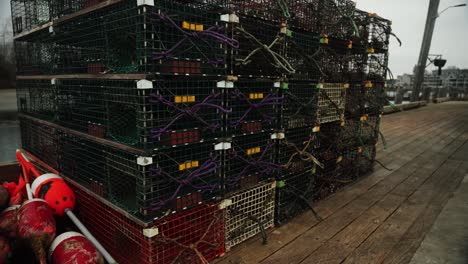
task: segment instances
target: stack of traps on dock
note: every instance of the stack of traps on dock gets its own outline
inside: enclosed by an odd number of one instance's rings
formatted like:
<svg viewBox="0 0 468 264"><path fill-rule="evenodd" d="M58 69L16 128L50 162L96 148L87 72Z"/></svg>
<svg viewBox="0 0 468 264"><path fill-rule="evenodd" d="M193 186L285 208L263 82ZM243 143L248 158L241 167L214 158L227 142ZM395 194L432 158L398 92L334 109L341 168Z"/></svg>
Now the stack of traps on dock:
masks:
<svg viewBox="0 0 468 264"><path fill-rule="evenodd" d="M207 263L234 246L256 235L267 239L266 229L282 223L313 207L313 202L321 199L372 170L379 135L380 117L385 101L385 84L391 22L376 15L355 9L355 3L349 0L329 1L313 0L257 1L203 0L179 1L157 0L30 0L11 0L18 75L17 92L23 147L44 171L55 170L69 180L75 188L80 205L79 212L84 222L120 263Z"/></svg>

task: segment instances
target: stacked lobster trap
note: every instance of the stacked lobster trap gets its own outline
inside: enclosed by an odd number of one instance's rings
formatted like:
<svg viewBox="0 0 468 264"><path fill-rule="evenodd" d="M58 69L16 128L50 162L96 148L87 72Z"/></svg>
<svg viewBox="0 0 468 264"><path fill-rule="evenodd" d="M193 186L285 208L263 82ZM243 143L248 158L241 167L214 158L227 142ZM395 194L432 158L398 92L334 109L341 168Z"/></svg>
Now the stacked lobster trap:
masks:
<svg viewBox="0 0 468 264"><path fill-rule="evenodd" d="M326 196L372 169L379 132L380 116L385 100L384 93L388 59L388 43L391 32L390 22L373 14L357 10L352 0L253 0L243 1L221 0L11 0L17 67L17 91L23 147L43 170L59 172L75 187L80 203L79 213L84 221L120 263L207 263L243 241L260 234L265 243L268 228L281 224L306 210L313 210L313 202Z"/></svg>

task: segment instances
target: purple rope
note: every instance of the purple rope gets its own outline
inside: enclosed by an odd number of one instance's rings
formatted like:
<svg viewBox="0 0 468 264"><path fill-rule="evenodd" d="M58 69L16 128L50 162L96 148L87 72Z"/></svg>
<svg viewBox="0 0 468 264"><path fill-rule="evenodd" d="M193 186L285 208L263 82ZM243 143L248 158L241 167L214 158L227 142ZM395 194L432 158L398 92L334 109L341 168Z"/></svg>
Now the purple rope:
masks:
<svg viewBox="0 0 468 264"><path fill-rule="evenodd" d="M212 94L208 96L200 103L196 104L191 107L187 109L183 109L179 107L174 103L166 99L161 95L152 93L150 96L150 103L157 104L161 103L174 109L179 112L176 116L172 118L170 122L163 127L155 128L151 130L152 136L156 138L167 132L177 121L186 116L194 118L206 126L204 128L213 132L221 126L217 123L211 124L205 120L197 114L201 109L206 108L213 108L224 113L229 113L233 110L223 108L222 106L212 103L221 95L220 93Z"/></svg>
<svg viewBox="0 0 468 264"><path fill-rule="evenodd" d="M263 107L270 106L280 105L283 99L283 97L274 97L274 94L272 93L267 94L261 101L257 103L253 103L242 93L238 90L237 90L233 92L235 96L249 105L249 107L240 118L232 123L232 126L236 128L240 126L242 122L244 122L247 117L252 111L256 111L261 115L263 119L269 123L271 123L274 119L275 121L275 117L270 116L260 111L259 109Z"/></svg>
<svg viewBox="0 0 468 264"><path fill-rule="evenodd" d="M193 183L196 179L200 179L205 176L209 175L215 172L219 167L216 161L216 157L211 157L199 167L188 174L181 179L176 178L164 171L160 168L152 168L151 170L152 176L161 176L166 177L174 181L179 184L179 185L174 192L169 198L155 202L151 204L151 210L156 211L160 209L167 204L175 199L179 194L182 188L186 186L190 186L197 190L201 190L203 192L210 192L214 191L219 188L219 184L207 184L197 185Z"/></svg>
<svg viewBox="0 0 468 264"><path fill-rule="evenodd" d="M272 143L265 147L258 159L254 160L249 160L239 155L237 151L231 152L231 159L237 159L248 165L243 167L242 171L234 176L227 179L227 185L232 186L238 183L241 178L247 173L247 171L253 167L258 168L263 168L259 172L260 177L262 175L271 173L282 169L283 168L279 165L271 162L263 161L265 156L271 149L275 145Z"/></svg>
<svg viewBox="0 0 468 264"><path fill-rule="evenodd" d="M184 37L178 42L168 50L161 52L157 52L153 53L153 60L158 60L168 58L173 58L172 53L178 48L185 42L188 41L192 42L192 45L195 46L191 39L199 39L208 44L210 43L203 39L209 37L213 38L217 41L225 44L237 49L239 48L239 43L237 40L228 37L220 32L224 29L221 25L216 25L209 28L205 30L197 32L190 32L185 30L172 20L168 15L161 13L152 13L158 19L169 24L181 33ZM216 65L223 64L222 60L209 60L208 63Z"/></svg>

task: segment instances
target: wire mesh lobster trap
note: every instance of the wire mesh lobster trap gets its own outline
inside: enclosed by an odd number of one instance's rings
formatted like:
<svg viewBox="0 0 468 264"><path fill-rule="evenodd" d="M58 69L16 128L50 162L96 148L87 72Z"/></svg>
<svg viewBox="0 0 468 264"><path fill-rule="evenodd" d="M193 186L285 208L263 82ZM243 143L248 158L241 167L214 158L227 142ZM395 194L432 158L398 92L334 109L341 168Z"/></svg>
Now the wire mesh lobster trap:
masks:
<svg viewBox="0 0 468 264"><path fill-rule="evenodd" d="M42 160L51 166L51 167L58 168L59 164L59 132L54 128L44 125L38 124L26 119L20 118L21 141L24 148L27 148L28 151L34 155L42 157Z"/></svg>
<svg viewBox="0 0 468 264"><path fill-rule="evenodd" d="M133 221L109 206L103 203L85 191L73 185L78 202L77 214L94 235L101 241L106 248L119 263L195 263L207 263L224 253L224 210L219 210L217 204L204 204L180 213L177 213L151 223L147 226L143 226Z"/></svg>
<svg viewBox="0 0 468 264"><path fill-rule="evenodd" d="M320 131L315 135L318 142L314 144L317 149L318 157L319 161L323 164L320 167L319 171L327 172L333 170L335 166L334 165L339 156L340 147L337 143L342 135L342 122L332 122L323 124L319 127ZM330 166L326 166L328 163Z"/></svg>
<svg viewBox="0 0 468 264"><path fill-rule="evenodd" d="M278 172L277 179L282 179L302 173L307 170L309 170L320 164L317 158L317 152L320 143L317 135L318 131L314 131L313 127L306 127L294 129L286 130L284 134L284 139L278 140L278 162L281 166L282 170Z"/></svg>
<svg viewBox="0 0 468 264"><path fill-rule="evenodd" d="M360 144L363 145L369 144L373 145L377 144L380 132L380 127L381 117L378 115L363 115L359 120L357 129L358 127L357 140L358 138Z"/></svg>
<svg viewBox="0 0 468 264"><path fill-rule="evenodd" d="M314 0L319 2L318 6L319 14L318 24L319 32L326 35L340 38L345 39L356 34L356 27L354 23L353 17L356 3L351 0Z"/></svg>
<svg viewBox="0 0 468 264"><path fill-rule="evenodd" d="M289 220L295 217L301 213L311 209L312 208L312 204L315 198L316 183L315 170L311 169L301 173L291 174L286 177L282 180L277 182L275 216L275 223L278 225L284 224Z"/></svg>
<svg viewBox="0 0 468 264"><path fill-rule="evenodd" d="M342 120L345 108L346 94L346 90L350 84L336 83L320 83L317 85L318 91L318 118L319 124L322 124Z"/></svg>
<svg viewBox="0 0 468 264"><path fill-rule="evenodd" d="M200 13L198 9L173 1L156 0L154 5L139 5L138 1L126 0L101 8L89 13L66 20L51 27L23 37L15 43L18 62L18 73L26 75L36 74L97 73L153 73L165 75L211 75L226 74L227 67L226 46L236 46L237 42L228 36L226 24L217 13L206 12Z"/></svg>
<svg viewBox="0 0 468 264"><path fill-rule="evenodd" d="M27 114L46 120L55 120L57 117L57 90L55 86L51 84L51 80L31 79L16 79L16 90L18 111Z"/></svg>
<svg viewBox="0 0 468 264"><path fill-rule="evenodd" d="M227 8L232 12L248 17L252 17L268 21L280 22L284 22L288 17L288 7L286 1L270 0L246 0L242 1L236 0L227 0Z"/></svg>
<svg viewBox="0 0 468 264"><path fill-rule="evenodd" d="M349 55L348 46L347 41L331 41L330 38L302 32L293 32L291 37L287 38L287 57L294 71L289 74L288 78L292 80L306 80L310 81L341 82L346 81L346 75Z"/></svg>
<svg viewBox="0 0 468 264"><path fill-rule="evenodd" d="M183 79L133 80L115 79L111 80L99 79L21 79L17 81L18 89L18 102L20 111L34 116L53 121L61 125L84 132L97 137L109 139L113 141L147 150L194 143L215 139L223 134L223 118L228 110L223 107L224 99L223 88L219 88L216 80L202 79Z"/></svg>
<svg viewBox="0 0 468 264"><path fill-rule="evenodd" d="M348 57L349 58L348 62L347 77L350 82L362 82L362 83L370 81L383 83L386 79L389 72L388 67L388 54L380 53L374 53L372 49L370 49L365 52L358 54L354 54Z"/></svg>
<svg viewBox="0 0 468 264"><path fill-rule="evenodd" d="M227 97L226 107L231 111L226 115L226 128L228 136L255 133L271 130L277 127L277 120L283 99L280 95L279 90L280 83L265 79L240 79L234 82L234 87L231 89L226 89Z"/></svg>
<svg viewBox="0 0 468 264"><path fill-rule="evenodd" d="M276 182L268 182L245 191L237 193L223 201L225 205L225 236L226 251L228 251L233 247L254 236L260 233L262 236L264 243L266 243L267 237L265 230L274 226L275 200Z"/></svg>
<svg viewBox="0 0 468 264"><path fill-rule="evenodd" d="M322 79L324 74L322 73L321 68L320 59L321 45L320 41L321 39L319 35L298 31L291 31L289 36L286 40L286 56L290 64L295 71L289 74L289 78L295 80L318 80Z"/></svg>
<svg viewBox="0 0 468 264"><path fill-rule="evenodd" d="M16 35L34 28L45 23L49 22L51 18L51 13L49 4L49 0L10 0L11 10L13 31L14 35Z"/></svg>
<svg viewBox="0 0 468 264"><path fill-rule="evenodd" d="M167 263L194 263L201 264L209 262L225 253L225 212L218 203L205 203L178 213L172 214L162 218L143 221L132 216L76 182L62 175L73 190L77 199L76 214L84 224L118 262L131 264L136 263L152 264ZM36 157L28 153L29 158L41 173L59 173Z"/></svg>
<svg viewBox="0 0 468 264"><path fill-rule="evenodd" d="M360 148L355 146L346 146L339 149L340 154L337 160L337 165L336 172L335 181L343 186L352 182L356 180L359 175L359 171L357 169L356 163L360 153L359 154Z"/></svg>
<svg viewBox="0 0 468 264"><path fill-rule="evenodd" d="M357 169L359 175L364 175L372 171L376 160L376 148L375 144L366 144L359 147L358 150L359 155L357 159L356 165L356 169Z"/></svg>
<svg viewBox="0 0 468 264"><path fill-rule="evenodd" d="M195 206L205 201L214 199L221 194L221 153L215 150L214 143L207 142L167 149L147 156L124 150L73 134L59 128L51 130L40 129L41 125L27 118L21 119L23 135L23 148L35 155L42 157L51 164L56 165L55 169L126 211L142 218L160 216L179 211ZM50 154L47 149L53 147L54 152Z"/></svg>
<svg viewBox="0 0 468 264"><path fill-rule="evenodd" d="M271 133L257 133L255 134L233 137L229 149L225 150L225 158L223 171L224 183L224 190L226 194L232 193L241 190L252 187L262 181L268 180L274 177L277 172L282 168L275 162L276 154L275 142L271 138Z"/></svg>
<svg viewBox="0 0 468 264"><path fill-rule="evenodd" d="M277 78L293 71L291 66L285 56L285 46L286 30L285 25L278 24L254 18L241 16L238 23L230 23L230 31L234 39L238 42L239 45L228 51L229 55L230 74L245 77L260 77Z"/></svg>
<svg viewBox="0 0 468 264"><path fill-rule="evenodd" d="M368 17L367 26L367 30L366 28L368 38L369 46L373 48L378 53L387 53L389 45L389 40L392 33L392 29L391 27L392 23L391 21L378 16L374 13L369 13L367 17Z"/></svg>
<svg viewBox="0 0 468 264"><path fill-rule="evenodd" d="M283 106L282 106L280 127L283 129L290 129L313 126L317 124L317 116L318 108L319 92L317 89L317 83L312 81L291 81L288 83L283 83L281 92L283 99Z"/></svg>
<svg viewBox="0 0 468 264"><path fill-rule="evenodd" d="M355 118L359 118L364 115L379 115L383 112L383 108L387 101L385 90L385 84L376 82L367 81L363 83L352 83L347 91L346 98L346 108L345 106L346 117Z"/></svg>

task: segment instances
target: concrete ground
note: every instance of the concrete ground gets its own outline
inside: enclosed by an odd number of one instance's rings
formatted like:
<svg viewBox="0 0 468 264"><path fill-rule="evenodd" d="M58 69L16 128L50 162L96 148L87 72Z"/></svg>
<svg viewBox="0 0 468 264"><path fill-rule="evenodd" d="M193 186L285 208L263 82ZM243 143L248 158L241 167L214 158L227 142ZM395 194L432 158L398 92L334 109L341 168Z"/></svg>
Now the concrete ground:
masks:
<svg viewBox="0 0 468 264"><path fill-rule="evenodd" d="M21 138L20 133L19 124L17 120L17 114L16 93L14 89L0 89L0 164L5 163L11 162L16 160L15 155L15 150L21 146Z"/></svg>
<svg viewBox="0 0 468 264"><path fill-rule="evenodd" d="M15 89L0 89L0 112L10 112L15 111L17 110L16 91Z"/></svg>
<svg viewBox="0 0 468 264"><path fill-rule="evenodd" d="M410 262L412 264L464 264L468 263L468 178L468 174L466 174L460 186L448 202L424 239L420 247ZM463 159L468 161L468 156L464 155Z"/></svg>

